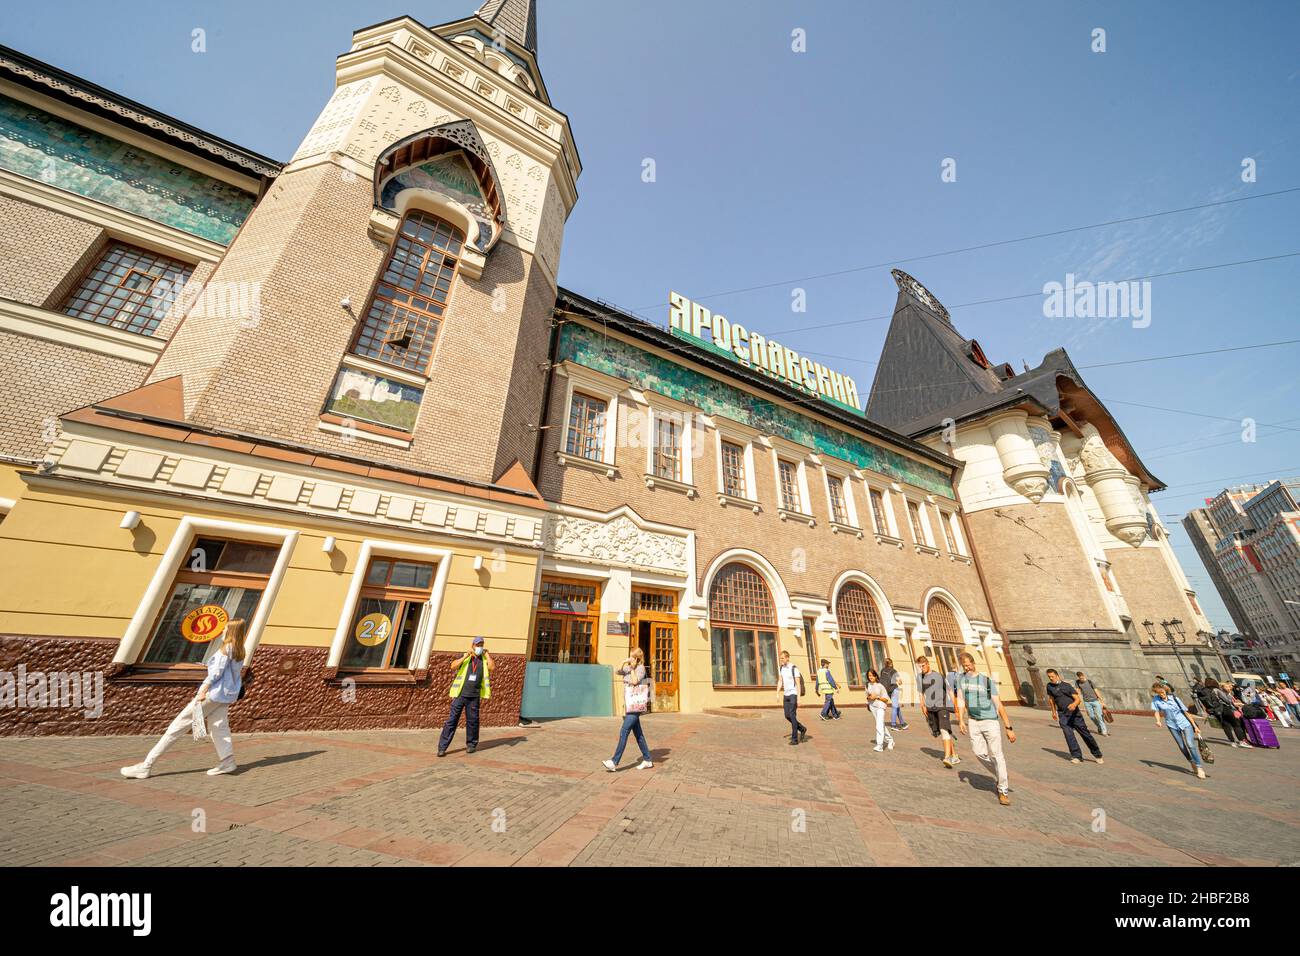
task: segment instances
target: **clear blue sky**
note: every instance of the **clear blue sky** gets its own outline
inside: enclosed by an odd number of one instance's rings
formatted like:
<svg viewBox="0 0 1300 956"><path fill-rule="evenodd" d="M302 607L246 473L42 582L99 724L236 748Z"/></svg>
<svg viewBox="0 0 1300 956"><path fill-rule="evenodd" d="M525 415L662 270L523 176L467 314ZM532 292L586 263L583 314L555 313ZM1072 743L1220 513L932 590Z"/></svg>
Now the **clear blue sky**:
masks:
<svg viewBox="0 0 1300 956"><path fill-rule="evenodd" d="M896 294L886 267L801 282L807 276L1300 185L1300 4L1193 2L856 2L540 0L540 63L555 105L570 116L585 168L562 256L562 284L664 321L670 286L766 333L889 314ZM1300 257L1152 280L1151 326L1137 330L1126 320L1045 319L1040 296L958 308L963 303L1035 292L1070 273L1093 280L1120 279L1300 251L1300 193L901 265L950 306L956 326L996 361L1035 363L1062 344L1078 365L1298 338ZM287 160L331 93L334 57L347 49L351 30L406 13L432 25L470 14L477 0L92 4L71 1L9 6L0 41L257 151ZM1085 371L1151 469L1171 487L1154 497L1214 624L1232 626L1176 519L1225 485L1300 472L1300 345ZM887 322L871 321L829 329L785 332L783 342L848 372L868 390ZM1261 424L1256 443L1242 443L1237 422L1247 416ZM807 313L791 313L793 287L807 289ZM207 53L190 52L193 28L207 30ZM806 30L807 53L791 52L791 30ZM1245 156L1257 162L1257 183L1240 181ZM1091 32L1106 29L1106 53L1091 52ZM941 182L940 163L955 158L957 181ZM655 159L657 182L641 182L643 159ZM774 283L771 288L711 298L710 294Z"/></svg>

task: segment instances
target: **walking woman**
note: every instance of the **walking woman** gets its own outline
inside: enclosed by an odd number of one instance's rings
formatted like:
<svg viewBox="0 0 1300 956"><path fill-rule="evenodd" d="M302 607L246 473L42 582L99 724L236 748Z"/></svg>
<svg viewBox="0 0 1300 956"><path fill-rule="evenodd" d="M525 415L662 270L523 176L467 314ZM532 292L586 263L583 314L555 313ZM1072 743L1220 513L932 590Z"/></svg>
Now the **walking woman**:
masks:
<svg viewBox="0 0 1300 956"><path fill-rule="evenodd" d="M1199 751L1198 742L1199 733L1195 723L1195 718L1187 710L1183 703L1165 684L1158 682L1152 685L1152 707L1157 727L1164 726L1168 728L1183 755L1190 763L1197 777L1202 779L1206 778Z"/></svg>
<svg viewBox="0 0 1300 956"><path fill-rule="evenodd" d="M1217 713L1230 744L1234 747L1251 748L1242 718L1241 704L1234 694L1232 685L1228 682L1223 682L1216 685L1215 696L1220 708Z"/></svg>
<svg viewBox="0 0 1300 956"><path fill-rule="evenodd" d="M866 696L870 711L874 716L876 731L874 752L882 752L882 745L887 743L887 749L892 750L895 744L893 738L885 724L885 715L891 701L886 688L880 681L878 673L873 669L868 669L867 674Z"/></svg>
<svg viewBox="0 0 1300 956"><path fill-rule="evenodd" d="M630 656L623 661L616 673L624 678L625 714L617 746L612 758L603 761L603 766L610 772L616 771L626 746L629 734L634 734L643 759L636 769L648 769L654 766L640 722L641 715L648 710L651 681L644 664L644 653L639 646L632 648Z"/></svg>
<svg viewBox="0 0 1300 956"><path fill-rule="evenodd" d="M191 732L194 722L194 708L201 708L203 719L220 761L218 765L207 771L208 775L228 774L236 770L227 708L239 698L245 652L245 620L237 619L227 624L220 646L207 662L207 674L196 695L177 716L143 761L138 764L121 768L123 777L142 779L149 778L154 763L170 746Z"/></svg>

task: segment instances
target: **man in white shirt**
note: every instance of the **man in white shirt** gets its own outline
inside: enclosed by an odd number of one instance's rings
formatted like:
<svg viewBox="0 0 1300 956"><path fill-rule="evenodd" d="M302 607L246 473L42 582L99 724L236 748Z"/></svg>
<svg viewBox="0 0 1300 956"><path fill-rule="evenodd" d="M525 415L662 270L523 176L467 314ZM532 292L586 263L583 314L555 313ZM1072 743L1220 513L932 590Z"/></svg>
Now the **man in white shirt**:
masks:
<svg viewBox="0 0 1300 956"><path fill-rule="evenodd" d="M797 719L798 699L804 688L804 679L796 666L791 663L789 653L783 650L780 656L781 662L778 681L778 691L781 696L785 718L791 723L791 746L808 739L807 730Z"/></svg>

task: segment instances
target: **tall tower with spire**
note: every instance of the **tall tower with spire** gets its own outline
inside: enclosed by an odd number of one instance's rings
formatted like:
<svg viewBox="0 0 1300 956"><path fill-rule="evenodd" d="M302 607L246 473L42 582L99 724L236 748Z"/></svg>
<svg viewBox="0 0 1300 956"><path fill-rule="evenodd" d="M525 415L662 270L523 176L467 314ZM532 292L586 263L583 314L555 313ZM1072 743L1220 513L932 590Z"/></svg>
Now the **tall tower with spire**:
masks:
<svg viewBox="0 0 1300 956"><path fill-rule="evenodd" d="M537 62L536 6L533 0L488 0L468 18L430 27L405 16L358 30L336 64L335 88L291 160L265 193L199 296L190 303L176 333L150 375L150 384L179 379L185 420L198 426L373 459L481 482L494 482L515 462L532 465L564 223L575 202L580 164L567 117L552 105Z"/></svg>

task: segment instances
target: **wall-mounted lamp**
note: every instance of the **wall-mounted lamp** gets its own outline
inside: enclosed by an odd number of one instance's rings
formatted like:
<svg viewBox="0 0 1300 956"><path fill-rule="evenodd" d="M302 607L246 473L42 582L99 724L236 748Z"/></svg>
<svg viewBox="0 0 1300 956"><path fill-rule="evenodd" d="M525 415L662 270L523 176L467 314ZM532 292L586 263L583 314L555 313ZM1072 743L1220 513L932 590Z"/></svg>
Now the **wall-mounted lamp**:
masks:
<svg viewBox="0 0 1300 956"><path fill-rule="evenodd" d="M335 549L336 540L334 536L327 536L322 543L322 552L328 554L332 554Z"/></svg>
<svg viewBox="0 0 1300 956"><path fill-rule="evenodd" d="M349 310L352 304L350 298L345 296L340 301L340 307L345 310Z"/></svg>
<svg viewBox="0 0 1300 956"><path fill-rule="evenodd" d="M133 530L138 526L141 516L139 512L133 510L125 513L120 523L119 527L128 530Z"/></svg>
<svg viewBox="0 0 1300 956"><path fill-rule="evenodd" d="M482 570L484 565L483 556L480 554L475 557L473 564L473 569L477 572Z"/></svg>

